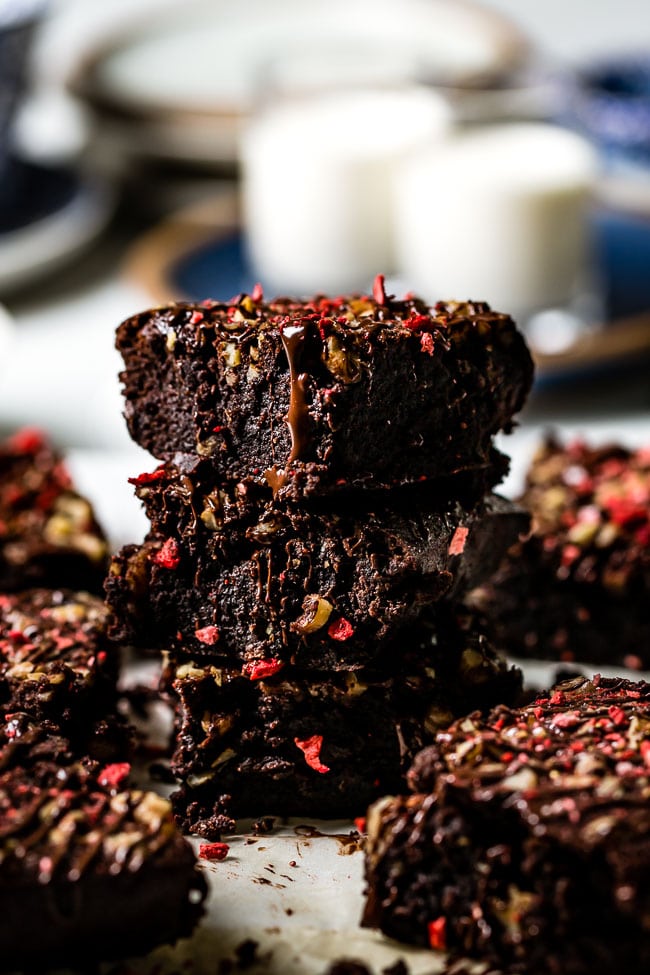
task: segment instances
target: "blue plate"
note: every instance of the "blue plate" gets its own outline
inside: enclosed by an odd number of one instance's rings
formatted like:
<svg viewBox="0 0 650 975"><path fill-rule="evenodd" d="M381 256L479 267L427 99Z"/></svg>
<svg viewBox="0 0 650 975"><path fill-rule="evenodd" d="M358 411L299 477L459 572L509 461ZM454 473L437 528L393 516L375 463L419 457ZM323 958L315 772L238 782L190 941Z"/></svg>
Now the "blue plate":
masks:
<svg viewBox="0 0 650 975"><path fill-rule="evenodd" d="M247 259L244 237L242 233L233 233L209 241L186 254L168 270L173 293L181 295L190 300L202 300L208 296L225 300L241 292L250 293L256 281L255 273Z"/></svg>
<svg viewBox="0 0 650 975"><path fill-rule="evenodd" d="M650 219L602 209L595 212L592 219L593 234L598 274L604 291L607 319L611 321L650 311ZM190 300L201 300L208 296L225 300L242 291L249 292L258 278L247 258L244 236L240 233L231 233L225 236L218 236L193 249L175 262L168 271L169 282L173 292Z"/></svg>

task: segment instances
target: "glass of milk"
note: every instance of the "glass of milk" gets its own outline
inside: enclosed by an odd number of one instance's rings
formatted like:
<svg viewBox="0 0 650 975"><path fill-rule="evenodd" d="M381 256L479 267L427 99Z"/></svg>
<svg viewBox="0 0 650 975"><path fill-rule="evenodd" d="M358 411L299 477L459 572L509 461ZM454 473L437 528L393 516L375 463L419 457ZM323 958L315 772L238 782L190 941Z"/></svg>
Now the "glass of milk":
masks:
<svg viewBox="0 0 650 975"><path fill-rule="evenodd" d="M499 310L510 312L524 327L528 324L549 353L574 338L571 324L599 313L590 279L591 254L586 214L597 171L596 158L586 140L562 128L541 123L512 123L468 129L443 144L411 155L399 169L396 192L396 241L399 270L409 286L429 299L483 299Z"/></svg>
<svg viewBox="0 0 650 975"><path fill-rule="evenodd" d="M395 267L393 190L397 168L416 151L441 139L450 129L450 113L444 100L431 90L406 83L394 85L363 85L311 91L267 100L249 122L241 144L243 210L249 253L255 272L268 290L304 294L319 291L338 292L364 289L378 272L390 273Z"/></svg>

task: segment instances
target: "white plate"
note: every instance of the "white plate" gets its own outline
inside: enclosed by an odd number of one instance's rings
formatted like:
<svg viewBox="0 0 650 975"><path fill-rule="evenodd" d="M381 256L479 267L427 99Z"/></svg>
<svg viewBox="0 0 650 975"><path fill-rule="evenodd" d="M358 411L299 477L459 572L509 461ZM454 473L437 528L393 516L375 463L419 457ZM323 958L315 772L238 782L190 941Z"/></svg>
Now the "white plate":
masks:
<svg viewBox="0 0 650 975"><path fill-rule="evenodd" d="M235 159L237 123L263 96L268 97L269 81L278 65L296 61L305 84L313 84L315 73L322 84L340 84L343 77L353 82L379 80L396 82L418 76L455 86L493 80L521 65L528 49L521 33L506 19L473 3L456 0L277 0L237 0L236 4L220 0L192 0L99 49L84 65L71 86L102 113L102 126L111 128L110 137L134 140L130 151L197 160ZM136 119L147 124L145 130L134 125Z"/></svg>

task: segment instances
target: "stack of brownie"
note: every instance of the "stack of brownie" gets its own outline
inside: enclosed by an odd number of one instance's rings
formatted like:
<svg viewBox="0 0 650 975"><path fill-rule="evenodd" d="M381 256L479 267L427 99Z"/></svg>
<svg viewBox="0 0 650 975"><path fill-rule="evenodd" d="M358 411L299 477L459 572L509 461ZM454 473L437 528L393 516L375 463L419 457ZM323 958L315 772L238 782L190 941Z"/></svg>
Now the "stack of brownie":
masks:
<svg viewBox="0 0 650 975"><path fill-rule="evenodd" d="M108 562L108 545L89 502L76 491L64 462L40 431L25 427L0 444L0 706L3 716L25 715L53 734L66 736L77 753L88 752L95 758L111 760L127 754L129 730L117 713L117 685L120 651L107 640L107 610L99 597Z"/></svg>
<svg viewBox="0 0 650 975"><path fill-rule="evenodd" d="M133 480L152 527L143 544L127 546L113 560L106 586L114 638L166 651L164 684L176 703L176 740L172 766L182 785L175 799L180 822L205 836L217 830L225 814L354 815L381 792L399 788L411 757L452 716L514 698L520 684L457 601L490 573L527 523L524 514L490 493L508 465L492 445L495 432L508 428L524 400L532 378L531 358L511 319L482 304L441 303L432 309L412 296L399 302L386 295L380 275L371 296L264 301L259 288L228 303L176 304L134 316L119 327L117 343L125 362L126 419L133 439L164 463Z"/></svg>
<svg viewBox="0 0 650 975"><path fill-rule="evenodd" d="M0 597L0 941L5 969L69 966L143 952L157 945L189 934L200 916L207 889L189 845L176 830L168 799L128 786L130 746L129 730L117 715L117 658L106 638L106 610L99 597L70 591L38 589ZM38 918L38 938L31 937L34 916Z"/></svg>
<svg viewBox="0 0 650 975"><path fill-rule="evenodd" d="M175 828L169 802L151 793L126 788L131 750L131 730L118 713L119 651L107 640L107 610L99 596L69 586L99 589L106 565L107 545L88 501L76 492L61 459L36 430L22 430L0 447L0 940L4 969L69 966L147 950L161 942L189 934L201 913L206 887L191 849ZM34 916L38 918L38 938L32 937Z"/></svg>

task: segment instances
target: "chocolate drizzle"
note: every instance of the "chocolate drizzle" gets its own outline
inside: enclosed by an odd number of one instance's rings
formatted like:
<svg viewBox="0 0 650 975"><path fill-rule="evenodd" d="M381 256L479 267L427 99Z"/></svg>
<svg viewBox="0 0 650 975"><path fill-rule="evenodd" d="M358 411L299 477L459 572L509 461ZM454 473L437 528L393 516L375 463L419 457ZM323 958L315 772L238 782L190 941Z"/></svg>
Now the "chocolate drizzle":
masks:
<svg viewBox="0 0 650 975"><path fill-rule="evenodd" d="M307 373L300 370L306 335L305 325L293 324L281 329L281 338L289 366L290 396L289 406L285 421L289 427L291 438L291 450L283 471L279 471L275 466L265 472L265 478L275 494L287 483L287 468L293 462L302 458L309 442L309 413L306 395L306 385L309 377Z"/></svg>
<svg viewBox="0 0 650 975"><path fill-rule="evenodd" d="M650 684L619 679L580 677L564 683L526 707L518 709L498 707L483 721L476 714L457 721L437 737L435 744L420 753L408 775L411 790L438 794L447 785L470 791L475 801L515 804L521 818L544 823L545 832L568 844L590 848L610 843L634 845L639 832L638 812L647 831L647 797L650 778L647 731L650 714ZM599 830L597 817L606 814L610 817Z"/></svg>
<svg viewBox="0 0 650 975"><path fill-rule="evenodd" d="M13 676L15 671L45 673L61 662L74 674L85 676L102 672L112 672L113 659L109 658L104 638L107 616L105 608L100 599L87 593L64 590L35 589L22 593L4 596L0 608L0 675L4 678Z"/></svg>
<svg viewBox="0 0 650 975"><path fill-rule="evenodd" d="M0 812L0 838L3 844L0 875L3 882L16 874L25 875L47 884L57 875L74 883L89 869L114 875L123 871L135 871L170 843L179 842L173 825L168 801L150 793L134 790L112 796L89 784L86 788L76 780L74 766L69 770L71 778L66 787L41 788L31 783L20 768L4 774L0 786L2 801Z"/></svg>
<svg viewBox="0 0 650 975"><path fill-rule="evenodd" d="M308 443L309 437L309 415L306 397L306 383L309 375L299 371L305 340L305 327L301 325L287 327L280 333L289 364L290 372L290 401L288 413L286 419L290 429L292 445L288 463L300 459Z"/></svg>

